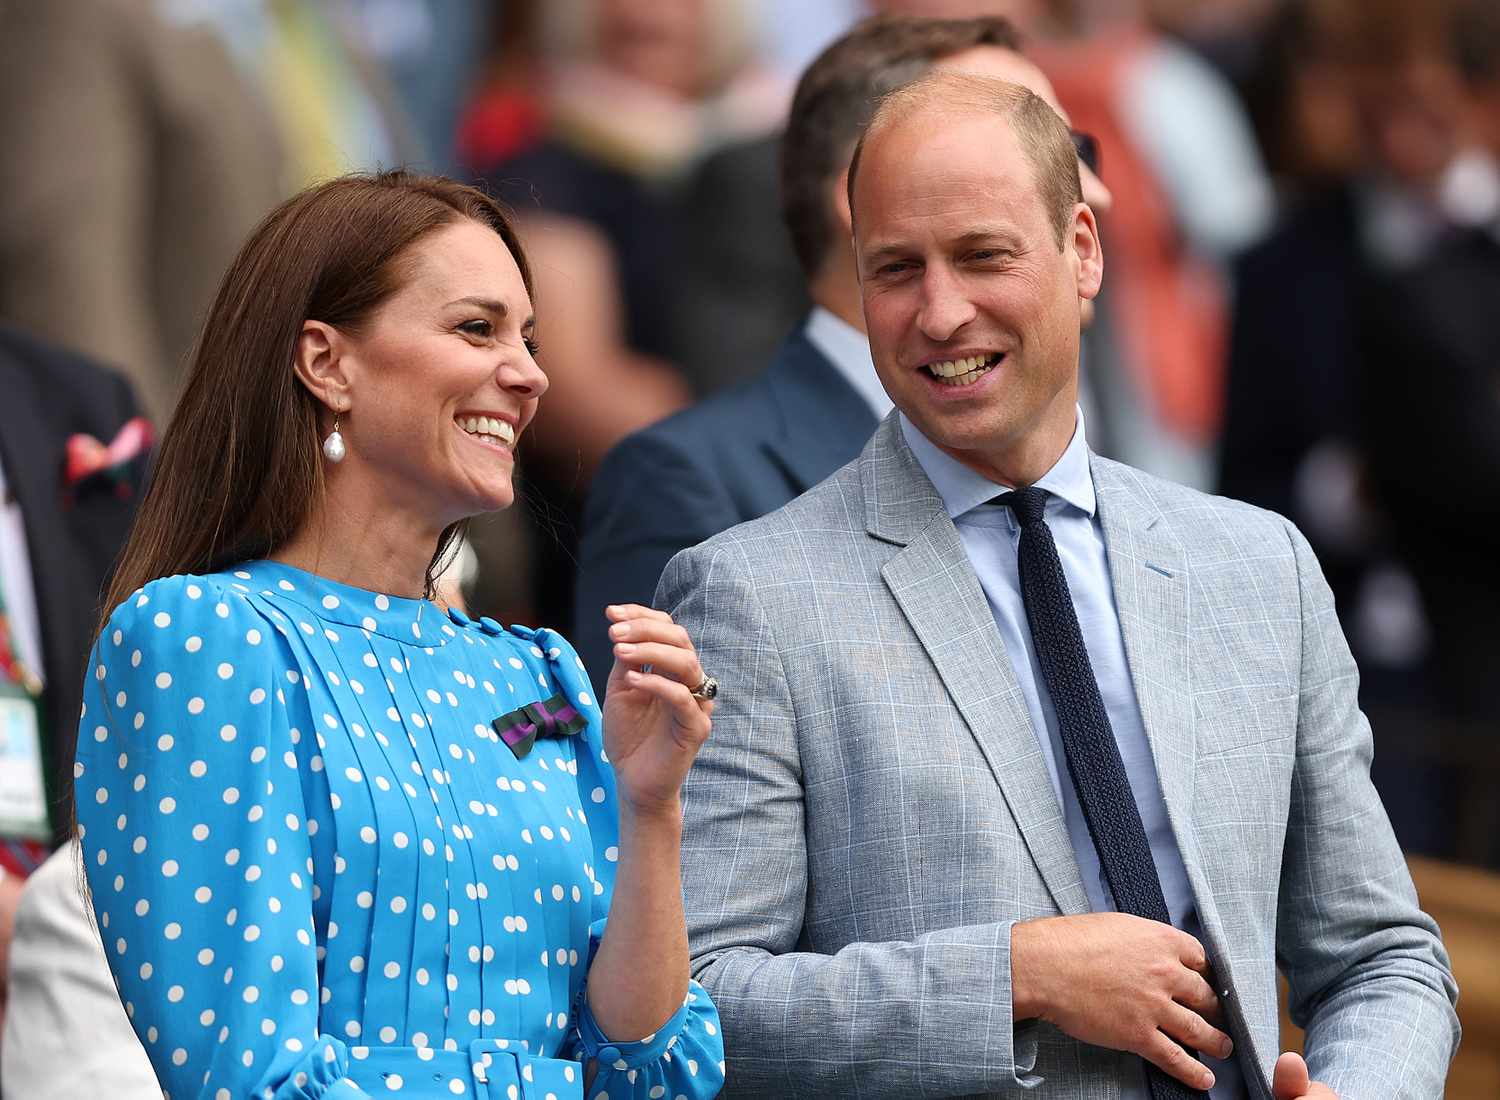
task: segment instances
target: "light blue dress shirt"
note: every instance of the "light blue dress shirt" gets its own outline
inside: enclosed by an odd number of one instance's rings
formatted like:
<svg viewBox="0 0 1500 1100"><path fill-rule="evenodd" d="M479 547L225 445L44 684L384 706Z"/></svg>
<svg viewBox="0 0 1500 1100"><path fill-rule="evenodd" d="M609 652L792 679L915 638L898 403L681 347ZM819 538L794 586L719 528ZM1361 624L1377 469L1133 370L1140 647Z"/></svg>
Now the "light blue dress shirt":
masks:
<svg viewBox="0 0 1500 1100"><path fill-rule="evenodd" d="M1171 828L1126 657L1089 464L1083 417L1080 409L1075 434L1061 458L1035 485L1049 492L1045 517L1056 544L1088 654L1146 833L1172 922L1176 927L1201 938L1202 931L1185 868ZM1019 587L1017 555L1020 529L1010 508L987 502L1012 488L987 479L940 450L902 413L901 424L906 441L942 499L984 591L1040 741L1052 784L1058 797L1092 911L1116 909L1070 777L1053 705L1042 678ZM1212 1100L1241 1100L1245 1095L1242 1075L1236 1063L1204 1058L1217 1080ZM1148 1100L1143 1071L1122 1084L1121 1100Z"/></svg>

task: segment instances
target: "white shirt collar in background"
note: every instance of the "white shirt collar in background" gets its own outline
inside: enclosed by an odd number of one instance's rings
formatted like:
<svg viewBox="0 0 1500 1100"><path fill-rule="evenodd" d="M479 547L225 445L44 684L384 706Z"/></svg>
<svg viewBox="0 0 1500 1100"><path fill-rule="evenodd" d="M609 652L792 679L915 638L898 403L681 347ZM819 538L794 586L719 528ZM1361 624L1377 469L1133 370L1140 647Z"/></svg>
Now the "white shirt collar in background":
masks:
<svg viewBox="0 0 1500 1100"><path fill-rule="evenodd" d="M46 681L42 661L41 638L33 577L20 504L10 499L3 464L0 464L0 585L17 655L39 679Z"/></svg>
<svg viewBox="0 0 1500 1100"><path fill-rule="evenodd" d="M883 419L894 407L876 375L866 335L822 307L815 305L804 327L804 335L832 364L838 372L872 409L877 420Z"/></svg>

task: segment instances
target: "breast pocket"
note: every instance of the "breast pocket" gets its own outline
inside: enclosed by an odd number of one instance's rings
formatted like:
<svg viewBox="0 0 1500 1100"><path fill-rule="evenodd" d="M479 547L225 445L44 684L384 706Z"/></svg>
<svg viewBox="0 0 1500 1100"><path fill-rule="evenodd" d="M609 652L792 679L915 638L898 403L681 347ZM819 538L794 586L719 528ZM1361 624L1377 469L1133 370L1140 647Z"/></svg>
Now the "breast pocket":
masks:
<svg viewBox="0 0 1500 1100"><path fill-rule="evenodd" d="M1238 751L1270 749L1275 743L1285 742L1288 751L1296 731L1298 695L1280 685L1269 685L1258 689L1227 687L1214 692L1200 692L1195 695L1195 726L1199 759Z"/></svg>

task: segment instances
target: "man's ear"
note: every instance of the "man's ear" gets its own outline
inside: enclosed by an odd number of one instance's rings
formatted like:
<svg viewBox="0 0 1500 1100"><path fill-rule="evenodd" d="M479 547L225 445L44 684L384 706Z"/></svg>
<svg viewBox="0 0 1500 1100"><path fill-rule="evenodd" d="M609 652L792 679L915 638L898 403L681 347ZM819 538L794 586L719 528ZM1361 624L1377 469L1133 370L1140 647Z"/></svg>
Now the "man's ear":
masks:
<svg viewBox="0 0 1500 1100"><path fill-rule="evenodd" d="M846 168L830 182L830 192L828 196L835 221L835 227L847 238L852 237L852 212L850 206L848 191L848 169Z"/></svg>
<svg viewBox="0 0 1500 1100"><path fill-rule="evenodd" d="M862 284L863 280L857 257L857 242L854 235L852 210L850 204L848 190L848 168L831 180L828 198L833 219L833 226L836 240L841 239L847 242L854 265L856 280Z"/></svg>
<svg viewBox="0 0 1500 1100"><path fill-rule="evenodd" d="M1100 292L1104 270L1102 248L1097 225L1093 212L1086 204L1078 203L1074 208L1069 240L1064 243L1070 247L1076 259L1076 273L1078 292L1081 299L1092 300Z"/></svg>
<svg viewBox="0 0 1500 1100"><path fill-rule="evenodd" d="M352 403L352 385L346 369L345 354L348 349L348 343L343 333L323 322L307 320L298 335L294 352L294 369L301 383L330 411L340 413L347 411Z"/></svg>

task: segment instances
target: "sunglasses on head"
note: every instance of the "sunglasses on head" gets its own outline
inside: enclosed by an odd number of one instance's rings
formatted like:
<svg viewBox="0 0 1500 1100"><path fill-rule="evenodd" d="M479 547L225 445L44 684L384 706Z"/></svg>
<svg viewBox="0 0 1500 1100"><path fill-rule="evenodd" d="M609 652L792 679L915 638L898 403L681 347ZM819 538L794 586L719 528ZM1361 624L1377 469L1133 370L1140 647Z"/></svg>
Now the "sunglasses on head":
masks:
<svg viewBox="0 0 1500 1100"><path fill-rule="evenodd" d="M1100 175L1100 150L1098 140L1091 134L1077 130L1070 130L1069 133L1079 160L1092 172L1096 175Z"/></svg>

